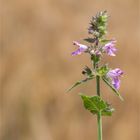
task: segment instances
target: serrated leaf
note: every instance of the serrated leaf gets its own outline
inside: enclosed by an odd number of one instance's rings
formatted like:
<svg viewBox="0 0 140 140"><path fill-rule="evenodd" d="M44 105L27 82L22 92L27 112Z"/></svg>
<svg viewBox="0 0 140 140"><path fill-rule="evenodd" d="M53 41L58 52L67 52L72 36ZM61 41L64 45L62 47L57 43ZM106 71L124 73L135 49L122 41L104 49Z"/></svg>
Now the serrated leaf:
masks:
<svg viewBox="0 0 140 140"><path fill-rule="evenodd" d="M96 39L94 38L85 38L84 40L88 42L89 43L94 43Z"/></svg>
<svg viewBox="0 0 140 140"><path fill-rule="evenodd" d="M113 111L115 110L111 108L109 104L104 101L98 96L86 96L82 94L80 94L81 97L83 101L84 107L88 110L93 114L98 114L100 111L102 115L107 116L111 116Z"/></svg>
<svg viewBox="0 0 140 140"><path fill-rule="evenodd" d="M100 111L97 106L95 102L92 101L93 97L91 97L80 94L81 97L83 101L84 105L85 108L90 111L95 111L99 112ZM92 98L92 99L91 100L91 98Z"/></svg>
<svg viewBox="0 0 140 140"><path fill-rule="evenodd" d="M104 76L102 78L105 83L110 87L119 98L123 101L123 98L118 91L118 90L115 89L108 79Z"/></svg>
<svg viewBox="0 0 140 140"><path fill-rule="evenodd" d="M80 81L77 81L74 85L73 83L72 87L71 87L66 91L68 92L72 90L74 88L81 84L93 79L94 77L95 76L90 76L92 77L89 77Z"/></svg>

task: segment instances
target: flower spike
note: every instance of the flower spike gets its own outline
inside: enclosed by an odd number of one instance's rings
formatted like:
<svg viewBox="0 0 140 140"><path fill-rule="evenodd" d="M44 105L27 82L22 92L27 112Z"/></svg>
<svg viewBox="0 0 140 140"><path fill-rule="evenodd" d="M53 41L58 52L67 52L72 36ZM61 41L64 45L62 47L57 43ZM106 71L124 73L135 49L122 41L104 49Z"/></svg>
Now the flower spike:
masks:
<svg viewBox="0 0 140 140"><path fill-rule="evenodd" d="M118 68L114 69L110 69L108 65L109 64L104 64L101 62L103 58L104 54L106 54L110 56L116 56L116 53L117 49L115 48L116 40L112 39L110 40L106 39L105 34L106 36L107 30L107 25L108 17L107 11L102 11L98 13L97 12L96 16L92 17L88 30L88 37L83 40L90 44L88 46L78 43L80 42L74 41L73 43L77 48L73 53L72 51L72 56L83 54L85 53L89 55L90 61L91 59L92 68L91 68L87 66L83 69L82 73L84 77L82 80L79 80L74 84L72 86L68 91L70 91L74 88L78 86L94 79L96 80L96 95L88 96L81 94L80 95L84 105L84 107L94 115L97 115L98 133L98 140L102 140L102 116L111 116L114 111L114 108L112 108L111 104L107 103L102 97L102 93L100 84L100 80L103 80L105 83L114 93L116 95L123 101L123 99L121 95L118 90L120 87L120 78L123 74L122 70Z"/></svg>

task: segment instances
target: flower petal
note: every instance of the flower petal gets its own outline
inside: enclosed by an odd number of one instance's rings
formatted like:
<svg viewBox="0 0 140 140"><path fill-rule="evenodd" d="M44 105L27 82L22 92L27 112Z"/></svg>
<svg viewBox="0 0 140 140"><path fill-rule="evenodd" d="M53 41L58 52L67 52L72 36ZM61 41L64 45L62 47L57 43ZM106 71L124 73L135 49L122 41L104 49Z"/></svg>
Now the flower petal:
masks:
<svg viewBox="0 0 140 140"><path fill-rule="evenodd" d="M115 89L119 89L120 85L120 81L119 77L123 74L123 71L118 68L111 70L109 70L109 73L108 71L107 76L111 79L112 85L113 85Z"/></svg>
<svg viewBox="0 0 140 140"><path fill-rule="evenodd" d="M116 42L117 41L112 40L114 41L112 41L108 43L104 45L106 46L103 46L103 50L110 56L115 56L115 52L118 50L114 47Z"/></svg>
<svg viewBox="0 0 140 140"><path fill-rule="evenodd" d="M83 52L85 52L88 48L88 46L81 44L76 41L74 41L73 44L74 45L78 46L78 49L76 51L72 52L72 55L79 55Z"/></svg>
<svg viewBox="0 0 140 140"><path fill-rule="evenodd" d="M111 70L107 73L108 76L112 78L121 76L123 73L123 71L118 68Z"/></svg>
<svg viewBox="0 0 140 140"><path fill-rule="evenodd" d="M77 50L73 52L72 51L72 56L79 55L83 52L79 51L81 50L79 49Z"/></svg>
<svg viewBox="0 0 140 140"><path fill-rule="evenodd" d="M112 80L112 84L114 87L114 88L118 90L120 87L120 82L119 78L113 78Z"/></svg>

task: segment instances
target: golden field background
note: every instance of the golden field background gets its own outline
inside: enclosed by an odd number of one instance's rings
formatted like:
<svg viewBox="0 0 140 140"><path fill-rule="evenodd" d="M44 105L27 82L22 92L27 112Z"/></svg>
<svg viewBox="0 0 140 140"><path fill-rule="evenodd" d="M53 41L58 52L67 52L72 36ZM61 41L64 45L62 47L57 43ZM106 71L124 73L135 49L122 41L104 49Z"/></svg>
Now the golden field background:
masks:
<svg viewBox="0 0 140 140"><path fill-rule="evenodd" d="M82 78L81 69L86 65L90 66L90 61L86 55L71 57L71 53L75 48L72 44L73 39L85 43L81 39L87 37L87 29L91 16L102 10L107 10L110 16L108 28L109 33L108 38L116 37L118 51L116 57L105 57L104 63L108 61L112 68L119 67L125 72L121 85L120 91L125 99L124 103L114 96L111 90L102 83L102 93L104 98L111 103L116 110L112 117L103 117L103 130L104 140L140 140L140 87L139 73L140 69L139 58L140 54L139 49L140 45L139 41L140 33L139 11L140 1L138 0L65 0L1 0L0 3L1 18L0 23L0 45L0 90L0 140L88 140L97 140L97 130L96 117L87 112L83 107L81 100L77 93L83 92L89 95L95 94L95 82L90 82L73 90L70 95L65 93L66 89L70 87L74 82Z"/></svg>

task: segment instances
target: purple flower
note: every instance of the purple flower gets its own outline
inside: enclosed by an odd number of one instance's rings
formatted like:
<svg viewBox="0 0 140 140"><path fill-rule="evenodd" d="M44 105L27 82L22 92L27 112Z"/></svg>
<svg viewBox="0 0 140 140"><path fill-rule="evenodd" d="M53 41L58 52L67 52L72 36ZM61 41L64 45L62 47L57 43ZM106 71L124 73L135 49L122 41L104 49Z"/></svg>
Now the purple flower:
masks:
<svg viewBox="0 0 140 140"><path fill-rule="evenodd" d="M116 42L117 41L113 40L112 41L106 44L105 45L103 48L103 49L107 54L111 56L115 56L115 52L118 50L114 47Z"/></svg>
<svg viewBox="0 0 140 140"><path fill-rule="evenodd" d="M87 51L88 47L85 45L79 43L75 41L74 40L73 45L79 46L78 47L78 49L76 51L72 52L73 57L75 55L79 55L84 52Z"/></svg>
<svg viewBox="0 0 140 140"><path fill-rule="evenodd" d="M119 77L123 74L123 71L118 68L117 68L113 70L109 70L109 72L107 74L108 77L111 78L112 82L112 84L114 87L114 88L118 90L120 87L120 81Z"/></svg>

